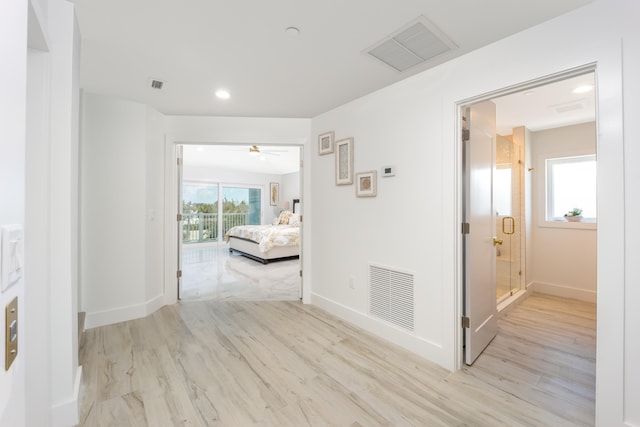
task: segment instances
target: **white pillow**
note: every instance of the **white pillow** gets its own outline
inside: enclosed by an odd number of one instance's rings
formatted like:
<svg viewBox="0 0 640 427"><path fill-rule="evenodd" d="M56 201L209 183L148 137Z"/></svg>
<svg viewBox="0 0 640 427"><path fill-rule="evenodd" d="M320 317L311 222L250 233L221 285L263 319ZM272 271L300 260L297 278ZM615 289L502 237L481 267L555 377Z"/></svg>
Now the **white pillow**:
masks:
<svg viewBox="0 0 640 427"><path fill-rule="evenodd" d="M300 226L300 215L296 213L297 214L292 214L289 218L288 224L291 225L296 226Z"/></svg>

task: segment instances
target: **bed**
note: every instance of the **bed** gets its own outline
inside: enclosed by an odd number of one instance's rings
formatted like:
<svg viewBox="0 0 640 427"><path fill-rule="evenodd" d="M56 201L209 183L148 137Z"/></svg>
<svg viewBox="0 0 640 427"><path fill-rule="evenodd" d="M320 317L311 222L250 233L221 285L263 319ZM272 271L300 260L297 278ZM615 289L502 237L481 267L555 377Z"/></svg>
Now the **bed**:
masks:
<svg viewBox="0 0 640 427"><path fill-rule="evenodd" d="M274 225L254 225L236 226L229 229L225 235L225 239L228 243L230 252L237 253L265 264L275 261L298 258L300 251L299 247L300 227L298 216L287 211L280 214Z"/></svg>

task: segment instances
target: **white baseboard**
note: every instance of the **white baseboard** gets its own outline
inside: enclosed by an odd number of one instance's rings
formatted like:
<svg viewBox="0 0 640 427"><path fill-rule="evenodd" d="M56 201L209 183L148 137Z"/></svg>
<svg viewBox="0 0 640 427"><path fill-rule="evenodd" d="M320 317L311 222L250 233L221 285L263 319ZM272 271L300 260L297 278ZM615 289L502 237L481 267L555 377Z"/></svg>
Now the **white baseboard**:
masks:
<svg viewBox="0 0 640 427"><path fill-rule="evenodd" d="M363 313L357 311L351 308L325 297L312 293L311 296L311 304L317 306L338 317L363 329L381 338L399 346L437 364L447 369L450 369L450 360L446 356L441 345L434 343Z"/></svg>
<svg viewBox="0 0 640 427"><path fill-rule="evenodd" d="M65 427L79 425L79 397L82 372L82 365L77 368L75 379L73 394L70 400L52 406L51 411L51 422L53 427Z"/></svg>
<svg viewBox="0 0 640 427"><path fill-rule="evenodd" d="M114 309L96 312L87 312L85 320L85 329L89 329L135 319L145 317L165 305L163 295L159 295L141 304L140 304L116 308Z"/></svg>
<svg viewBox="0 0 640 427"><path fill-rule="evenodd" d="M597 292L595 291L581 289L555 284L543 282L532 282L526 287L530 291L557 296L595 303L597 302Z"/></svg>

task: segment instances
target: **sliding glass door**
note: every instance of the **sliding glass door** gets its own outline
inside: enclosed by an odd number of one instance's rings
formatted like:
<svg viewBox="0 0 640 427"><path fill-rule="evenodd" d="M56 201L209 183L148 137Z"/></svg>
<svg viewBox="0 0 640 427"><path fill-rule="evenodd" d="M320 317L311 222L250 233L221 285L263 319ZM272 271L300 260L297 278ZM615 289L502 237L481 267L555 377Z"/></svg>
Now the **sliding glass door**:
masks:
<svg viewBox="0 0 640 427"><path fill-rule="evenodd" d="M232 227L238 225L254 225L261 224L262 216L262 186L236 186L218 183L190 182L185 182L182 189L183 217L183 244L214 242L223 242L225 233Z"/></svg>

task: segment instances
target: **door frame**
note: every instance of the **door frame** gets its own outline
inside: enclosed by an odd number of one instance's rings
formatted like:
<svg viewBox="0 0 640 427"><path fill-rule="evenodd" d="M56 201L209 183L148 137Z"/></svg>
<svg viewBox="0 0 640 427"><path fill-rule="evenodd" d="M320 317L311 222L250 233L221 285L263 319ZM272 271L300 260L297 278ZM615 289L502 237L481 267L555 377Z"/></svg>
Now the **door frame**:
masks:
<svg viewBox="0 0 640 427"><path fill-rule="evenodd" d="M300 164L300 198L301 202L305 200L304 195L304 163L308 164L309 149L305 150L306 140L298 138L271 138L264 140L247 139L230 141L213 139L204 141L197 141L179 140L165 134L165 182L164 237L164 304L169 305L178 302L179 282L176 275L178 263L178 253L176 249L178 244L176 209L176 205L178 198L178 145L239 145L244 146L259 145L299 147L302 160ZM303 255L303 251L306 236L304 224L301 220L300 241L300 251L299 264L302 278L300 289L303 302L308 303L310 299L310 286L309 279L302 274L307 262ZM304 203L299 204L301 214L304 214Z"/></svg>
<svg viewBox="0 0 640 427"><path fill-rule="evenodd" d="M465 218L465 196L466 192L464 159L463 154L464 147L463 134L463 108L472 104L523 91L588 73L594 73L595 77L596 91L599 83L596 63L591 63L549 75L464 99L455 102L455 137L456 145L455 149L456 161L456 209L458 232L455 242L455 274L456 288L455 303L456 307L455 314L457 325L454 340L454 355L455 371L460 370L464 364L464 331L461 320L465 313L465 287L464 274L465 270L464 239L461 228ZM596 129L599 129L599 103L596 101ZM601 178L599 173L597 186L601 187ZM596 146L600 143L598 135L596 135ZM598 197L598 207L602 201Z"/></svg>

